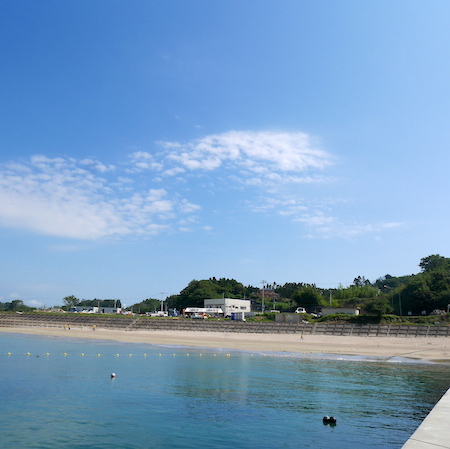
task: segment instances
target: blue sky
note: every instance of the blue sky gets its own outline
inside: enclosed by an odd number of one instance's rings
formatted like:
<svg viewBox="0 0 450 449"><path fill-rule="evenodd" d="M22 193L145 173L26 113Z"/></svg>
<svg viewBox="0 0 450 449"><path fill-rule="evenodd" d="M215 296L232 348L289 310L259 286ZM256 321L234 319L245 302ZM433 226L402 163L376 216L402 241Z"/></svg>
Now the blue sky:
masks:
<svg viewBox="0 0 450 449"><path fill-rule="evenodd" d="M72 294L82 299L117 298L130 305L146 298L179 293L192 279L231 277L246 285L260 286L262 281L315 283L325 289L350 284L359 274L373 281L386 274L397 276L418 272L420 259L434 253L450 256L449 227L450 59L449 1L268 0L154 0L32 1L20 0L0 3L0 246L0 301L19 299L32 306L61 304L63 297Z"/></svg>

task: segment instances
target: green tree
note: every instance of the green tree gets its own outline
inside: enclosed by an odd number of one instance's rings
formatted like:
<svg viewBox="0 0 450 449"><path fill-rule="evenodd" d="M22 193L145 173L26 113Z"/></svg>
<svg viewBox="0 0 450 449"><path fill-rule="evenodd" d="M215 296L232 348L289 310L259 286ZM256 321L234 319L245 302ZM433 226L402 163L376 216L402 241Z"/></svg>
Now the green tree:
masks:
<svg viewBox="0 0 450 449"><path fill-rule="evenodd" d="M174 295L169 298L167 303L169 307L177 308L179 311L189 306L196 307L203 307L204 303L204 299L211 299L223 297L223 289L218 284L212 280L192 280L180 293L179 295Z"/></svg>
<svg viewBox="0 0 450 449"><path fill-rule="evenodd" d="M425 273L437 270L450 270L450 259L444 257L437 254L435 254L421 259L419 266L424 273Z"/></svg>
<svg viewBox="0 0 450 449"><path fill-rule="evenodd" d="M319 305L323 303L323 298L319 290L314 286L306 286L299 290L293 295L292 300L298 305L306 308L313 307Z"/></svg>
<svg viewBox="0 0 450 449"><path fill-rule="evenodd" d="M355 278L353 282L355 286L360 287L371 285L371 282L363 276L359 276Z"/></svg>
<svg viewBox="0 0 450 449"><path fill-rule="evenodd" d="M372 299L366 302L364 305L365 310L369 313L376 314L374 315L380 316L384 315L388 313L391 313L393 309L389 303L388 299L380 297L374 299Z"/></svg>
<svg viewBox="0 0 450 449"><path fill-rule="evenodd" d="M292 299L294 295L295 294L303 287L306 285L303 283L298 283L288 282L290 283L286 283L282 286L277 286L275 290L275 292L279 294L281 298L283 298Z"/></svg>
<svg viewBox="0 0 450 449"><path fill-rule="evenodd" d="M139 310L140 313L154 312L161 309L161 301L157 299L151 298L149 298L139 303L137 303L130 307L129 309L136 310L134 311Z"/></svg>
<svg viewBox="0 0 450 449"><path fill-rule="evenodd" d="M80 303L80 300L73 295L71 295L63 298L63 302L66 308L66 310L69 310Z"/></svg>
<svg viewBox="0 0 450 449"><path fill-rule="evenodd" d="M22 300L14 300L9 303L5 303L5 310L15 312L26 312L31 310L33 309L29 307L24 304Z"/></svg>

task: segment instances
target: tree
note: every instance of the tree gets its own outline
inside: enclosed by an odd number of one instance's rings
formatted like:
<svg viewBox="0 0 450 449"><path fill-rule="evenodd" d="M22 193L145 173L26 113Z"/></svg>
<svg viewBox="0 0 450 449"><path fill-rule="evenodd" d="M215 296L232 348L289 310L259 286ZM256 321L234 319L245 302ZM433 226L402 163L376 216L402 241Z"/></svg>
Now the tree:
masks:
<svg viewBox="0 0 450 449"><path fill-rule="evenodd" d="M353 282L355 286L360 287L366 286L370 286L371 284L371 282L363 276L359 276L355 278Z"/></svg>
<svg viewBox="0 0 450 449"><path fill-rule="evenodd" d="M364 306L365 310L369 313L372 313L378 316L381 316L392 312L392 308L389 303L389 301L385 298L379 297L366 302Z"/></svg>
<svg viewBox="0 0 450 449"><path fill-rule="evenodd" d="M421 259L419 266L423 272L428 273L426 272L434 271L439 269L446 270L450 270L450 259L444 257L437 254L435 254Z"/></svg>
<svg viewBox="0 0 450 449"><path fill-rule="evenodd" d="M306 308L316 306L322 303L323 298L319 291L316 287L312 286L308 286L299 290L293 295L292 299L298 306L302 306Z"/></svg>
<svg viewBox="0 0 450 449"><path fill-rule="evenodd" d="M73 295L71 295L63 298L64 305L66 306L66 310L69 310L80 303L80 300Z"/></svg>
<svg viewBox="0 0 450 449"><path fill-rule="evenodd" d="M300 283L286 283L282 286L277 286L275 290L275 292L279 294L281 298L283 298L292 299L294 294L298 292L298 290L302 288L306 284Z"/></svg>
<svg viewBox="0 0 450 449"><path fill-rule="evenodd" d="M5 310L15 312L17 311L24 312L32 310L33 309L29 307L24 304L22 300L14 300L9 303L5 303Z"/></svg>

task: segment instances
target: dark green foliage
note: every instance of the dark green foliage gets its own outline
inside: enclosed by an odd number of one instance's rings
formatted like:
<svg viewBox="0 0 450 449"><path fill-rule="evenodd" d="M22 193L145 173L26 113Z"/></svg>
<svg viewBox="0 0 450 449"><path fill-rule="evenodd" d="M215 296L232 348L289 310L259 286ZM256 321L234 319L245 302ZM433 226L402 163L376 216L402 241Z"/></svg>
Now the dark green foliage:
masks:
<svg viewBox="0 0 450 449"><path fill-rule="evenodd" d="M317 320L320 322L348 322L352 317L352 315L339 313L335 313L337 314L332 314L322 317Z"/></svg>
<svg viewBox="0 0 450 449"><path fill-rule="evenodd" d="M121 306L121 301L117 299L107 299L103 300L99 299L94 299L92 300L84 300L80 301L76 304L75 305L88 307L113 308L115 307L120 308Z"/></svg>
<svg viewBox="0 0 450 449"><path fill-rule="evenodd" d="M277 286L275 290L276 293L280 295L281 299L282 298L292 299L294 294L296 293L303 288L306 284L302 283L286 283L282 286Z"/></svg>
<svg viewBox="0 0 450 449"><path fill-rule="evenodd" d="M308 308L330 304L335 307L344 307L349 306L365 308L373 314L381 316L392 311L396 314L403 315L420 315L424 310L427 315L435 309L447 310L450 300L450 259L436 254L421 259L420 265L421 273L396 277L387 274L372 283L363 276L357 276L351 286L324 290L318 288L313 284L289 282L281 286L275 282L265 287L272 288L280 296L276 301L276 309L284 311L294 310L295 304ZM177 295L170 296L167 300L167 306L180 310L188 306L203 306L204 299L225 297L255 299L259 288L251 286L245 287L234 279L218 278L213 277L207 280L194 280Z"/></svg>
<svg viewBox="0 0 450 449"><path fill-rule="evenodd" d="M358 287L369 286L371 285L371 282L363 276L358 276L358 277L354 279L354 285Z"/></svg>
<svg viewBox="0 0 450 449"><path fill-rule="evenodd" d="M207 280L194 280L190 282L186 288L181 291L179 295L174 295L168 298L167 301L169 307L181 310L189 306L196 307L203 307L203 301L206 299L213 299L225 297L232 298L244 298L248 288L233 279L228 279L222 278L218 280L215 278L211 278Z"/></svg>
<svg viewBox="0 0 450 449"><path fill-rule="evenodd" d="M161 309L161 301L157 299L149 298L139 303L133 305L132 308L133 312L143 314L148 312L151 313Z"/></svg>
<svg viewBox="0 0 450 449"><path fill-rule="evenodd" d="M22 300L12 300L14 301L4 303L0 302L0 311L17 312L28 312L34 310L34 308L29 307L24 304Z"/></svg>
<svg viewBox="0 0 450 449"><path fill-rule="evenodd" d="M383 297L380 297L367 301L364 305L366 312L377 315L378 316L384 315L388 313L391 313L393 309L386 298Z"/></svg>
<svg viewBox="0 0 450 449"><path fill-rule="evenodd" d="M80 300L73 295L71 295L63 298L63 302L66 309L67 310L69 310L80 303Z"/></svg>
<svg viewBox="0 0 450 449"><path fill-rule="evenodd" d="M450 259L444 257L437 254L435 254L421 259L419 266L423 272L427 273L427 272L439 270L444 270L448 271L450 268Z"/></svg>
<svg viewBox="0 0 450 449"><path fill-rule="evenodd" d="M315 287L311 286L307 286L300 289L293 295L292 300L299 306L303 307L308 308L316 306L320 304L323 298L319 290Z"/></svg>

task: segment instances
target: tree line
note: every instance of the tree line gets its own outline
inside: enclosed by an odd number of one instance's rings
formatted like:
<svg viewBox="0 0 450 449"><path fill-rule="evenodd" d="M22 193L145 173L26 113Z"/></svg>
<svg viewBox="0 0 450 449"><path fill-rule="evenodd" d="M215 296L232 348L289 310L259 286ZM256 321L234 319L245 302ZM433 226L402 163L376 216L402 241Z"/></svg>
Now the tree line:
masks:
<svg viewBox="0 0 450 449"><path fill-rule="evenodd" d="M325 289L313 284L298 282L289 282L281 285L275 282L263 285L263 289L275 292L276 298L265 298L266 309L273 308L282 311L293 311L298 305L310 310L324 306L341 307L358 307L371 314L382 315L392 313L399 315L414 315L429 314L436 309L447 311L450 306L450 259L436 253L420 260L420 273L396 277L387 274L373 281L358 275L350 286ZM224 297L249 299L257 305L261 305L260 287L246 286L233 279L211 277L204 280L192 280L179 294L169 296L165 302L165 307L180 310L189 306L203 306L204 299L212 299ZM158 299L149 298L132 306L134 311L153 311L159 308L161 303Z"/></svg>
<svg viewBox="0 0 450 449"><path fill-rule="evenodd" d="M336 288L325 289L313 284L298 282L288 282L282 285L274 282L263 285L264 290L275 294L265 298L266 310L292 311L299 305L310 311L323 306L344 307L359 307L369 313L380 315L391 313L399 315L414 315L429 314L435 310L447 311L450 307L450 259L436 253L420 260L418 273L397 277L387 274L371 282L363 276L357 276L351 285L345 287L341 285ZM261 288L250 285L246 286L234 279L212 277L204 280L193 280L178 294L167 297L164 302L164 308L181 310L189 306L202 307L204 299L229 298L242 298L251 300L260 309L262 301L260 292ZM62 298L66 311L75 306L123 307L119 299L106 299L81 300L72 295ZM161 300L154 298L148 298L127 308L139 313L152 312L161 308ZM0 302L0 311L26 311L33 310L18 299L10 302Z"/></svg>

